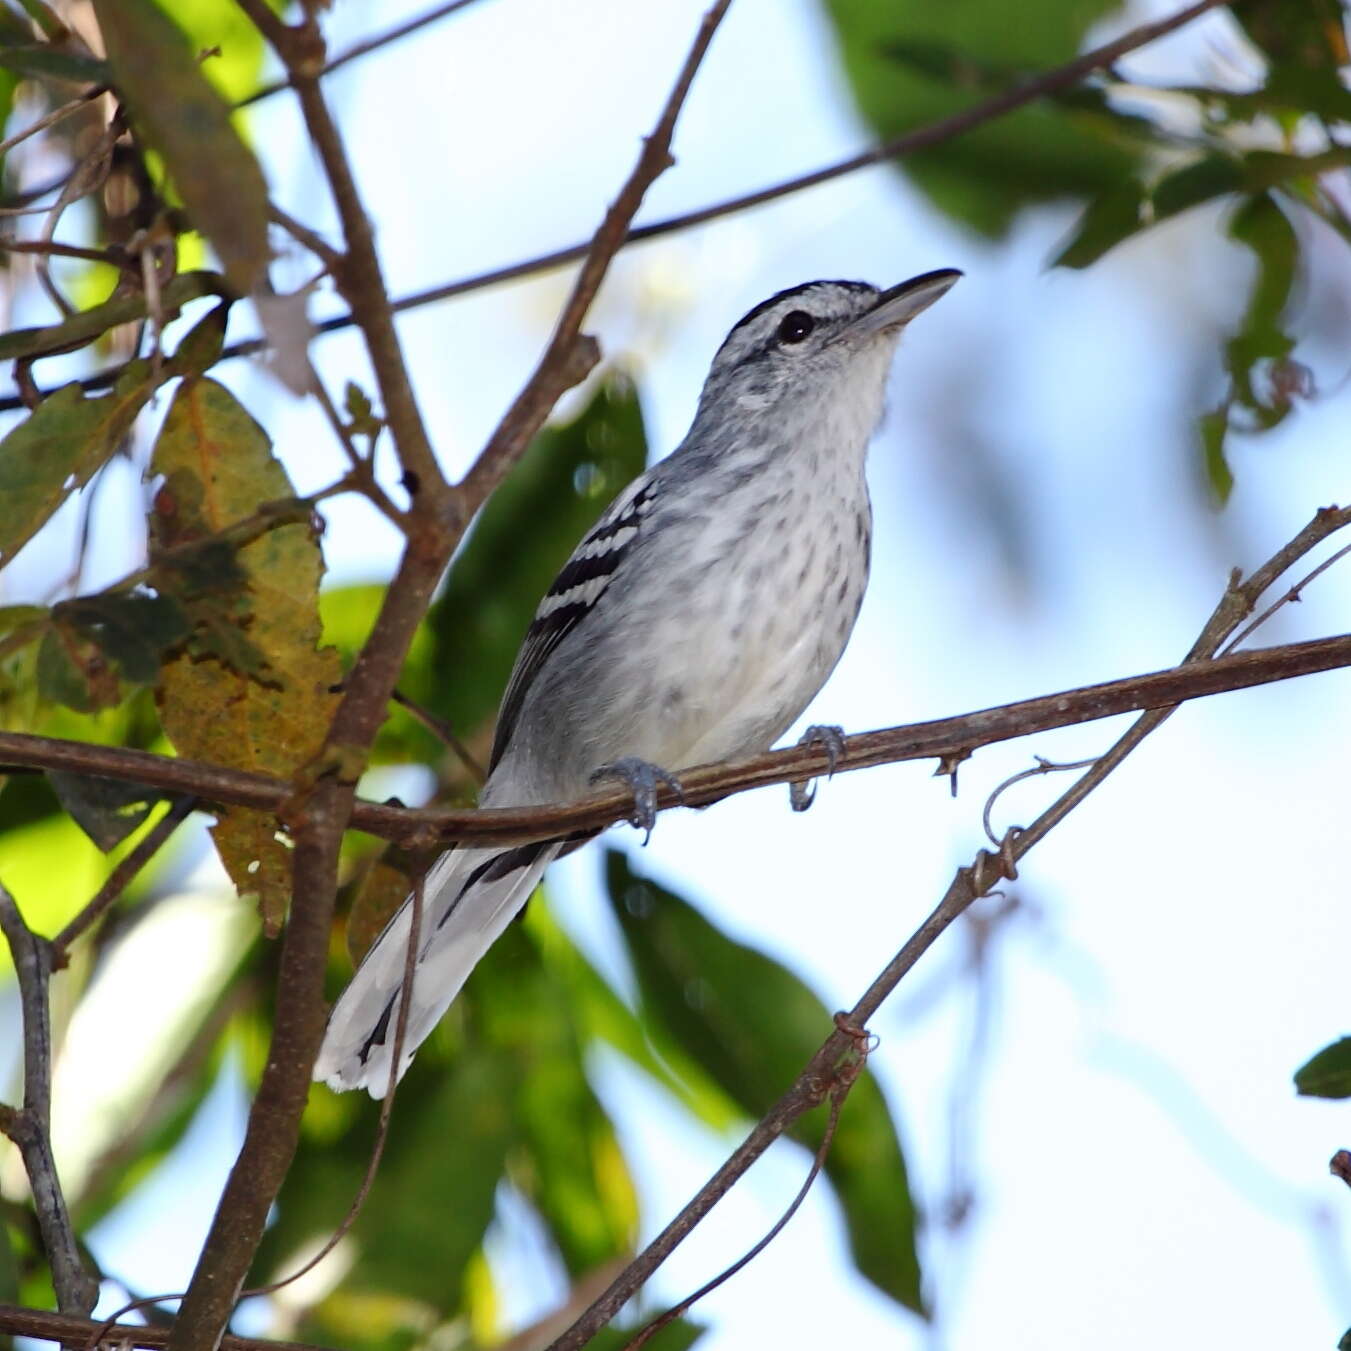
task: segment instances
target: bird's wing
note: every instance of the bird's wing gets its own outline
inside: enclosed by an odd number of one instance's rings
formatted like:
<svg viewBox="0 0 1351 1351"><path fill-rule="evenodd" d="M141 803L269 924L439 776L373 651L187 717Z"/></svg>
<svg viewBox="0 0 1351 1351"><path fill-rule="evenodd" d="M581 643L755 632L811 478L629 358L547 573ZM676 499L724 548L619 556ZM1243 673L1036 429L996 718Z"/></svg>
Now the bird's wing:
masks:
<svg viewBox="0 0 1351 1351"><path fill-rule="evenodd" d="M490 763L494 768L509 744L527 692L551 652L589 613L606 589L638 538L642 523L651 511L658 492L656 481L646 474L632 482L609 507L578 546L541 601L521 647L500 708Z"/></svg>

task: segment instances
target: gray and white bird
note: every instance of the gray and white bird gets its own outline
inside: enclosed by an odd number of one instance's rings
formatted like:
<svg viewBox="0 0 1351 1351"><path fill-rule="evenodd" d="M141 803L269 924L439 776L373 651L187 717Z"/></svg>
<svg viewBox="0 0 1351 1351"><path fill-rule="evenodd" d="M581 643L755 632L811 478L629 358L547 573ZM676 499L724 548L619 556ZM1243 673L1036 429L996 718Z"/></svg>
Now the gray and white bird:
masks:
<svg viewBox="0 0 1351 1351"><path fill-rule="evenodd" d="M637 816L650 824L655 783L685 768L766 750L796 720L832 672L854 626L869 574L871 511L864 470L867 446L880 420L891 361L903 328L951 287L962 274L945 268L883 290L863 282L816 281L782 291L754 308L736 324L714 357L689 434L675 451L625 488L586 535L538 606L504 695L481 805L520 807L575 799L591 790L598 774L618 774L634 787ZM455 997L473 968L524 904L563 841L506 848L453 848L438 859L426 877L416 970L399 1075ZM313 1075L339 1090L365 1088L376 1099L386 1092L413 908L406 901L371 948L333 1011Z"/></svg>

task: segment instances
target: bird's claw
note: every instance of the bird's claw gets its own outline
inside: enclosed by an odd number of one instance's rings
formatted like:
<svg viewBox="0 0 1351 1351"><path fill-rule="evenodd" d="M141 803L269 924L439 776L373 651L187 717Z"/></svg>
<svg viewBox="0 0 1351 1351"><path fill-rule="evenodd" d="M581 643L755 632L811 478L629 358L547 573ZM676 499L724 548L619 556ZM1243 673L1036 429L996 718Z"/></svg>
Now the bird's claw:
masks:
<svg viewBox="0 0 1351 1351"><path fill-rule="evenodd" d="M624 782L632 792L634 811L631 821L634 826L645 831L644 846L649 841L656 818L658 785L664 783L683 801L684 793L682 784L675 775L661 767L636 757L624 757L599 767L590 776L593 783L606 779L618 779Z"/></svg>
<svg viewBox="0 0 1351 1351"><path fill-rule="evenodd" d="M822 725L814 724L808 727L798 742L799 747L819 744L824 748L827 760L827 778L832 777L839 762L843 759L845 750L843 728L838 725ZM811 780L790 782L790 805L795 812L805 811L813 804L816 790Z"/></svg>

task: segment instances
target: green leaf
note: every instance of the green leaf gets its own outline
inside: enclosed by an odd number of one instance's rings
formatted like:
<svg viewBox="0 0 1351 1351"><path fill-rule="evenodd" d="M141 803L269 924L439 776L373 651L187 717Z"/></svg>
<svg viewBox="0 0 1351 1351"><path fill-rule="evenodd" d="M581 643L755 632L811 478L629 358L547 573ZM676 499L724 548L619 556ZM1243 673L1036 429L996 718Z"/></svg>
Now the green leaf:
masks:
<svg viewBox="0 0 1351 1351"><path fill-rule="evenodd" d="M232 302L227 298L213 308L179 341L172 360L174 372L181 375L201 375L220 358L225 333Z"/></svg>
<svg viewBox="0 0 1351 1351"><path fill-rule="evenodd" d="M121 686L114 669L99 645L88 638L72 625L54 619L46 630L39 648L36 668L39 690L44 698L83 713L90 713L117 705L122 699Z"/></svg>
<svg viewBox="0 0 1351 1351"><path fill-rule="evenodd" d="M138 828L160 796L158 792L135 784L62 771L49 771L47 776L63 807L100 850L107 854Z"/></svg>
<svg viewBox="0 0 1351 1351"><path fill-rule="evenodd" d="M1297 397L1308 392L1307 372L1290 358L1295 345L1283 322L1298 268L1299 244L1292 223L1268 191L1243 199L1229 219L1229 236L1253 251L1257 264L1248 304L1238 332L1225 344L1224 359L1230 386L1219 408L1201 417L1200 434L1207 477L1221 502L1227 499L1233 480L1227 462L1226 443L1231 431L1262 432L1278 426L1293 409Z"/></svg>
<svg viewBox="0 0 1351 1351"><path fill-rule="evenodd" d="M18 1228L19 1216L0 1212L0 1302L15 1304L19 1298L19 1270L17 1256L12 1238L12 1231ZM8 1203L4 1210L10 1209Z"/></svg>
<svg viewBox="0 0 1351 1351"><path fill-rule="evenodd" d="M652 1351L685 1351L696 1343L706 1330L706 1326L684 1319L678 1319L662 1328L642 1345ZM623 1351L642 1324L640 1320L630 1325L619 1327L612 1325L603 1328L586 1342L587 1351Z"/></svg>
<svg viewBox="0 0 1351 1351"><path fill-rule="evenodd" d="M222 261L229 280L242 293L248 294L261 279L269 257L267 230L268 193L260 166L232 123L230 106L204 75L185 33L151 0L93 0L119 92L129 105L135 124L148 143L161 154L194 224L207 236Z"/></svg>
<svg viewBox="0 0 1351 1351"><path fill-rule="evenodd" d="M109 69L106 63L83 53L60 49L46 42L20 45L0 44L0 66L24 77L54 78L77 83L106 84L109 78Z"/></svg>
<svg viewBox="0 0 1351 1351"><path fill-rule="evenodd" d="M1291 222L1269 193L1261 193L1242 202L1229 221L1229 236L1254 252L1258 267L1244 320L1244 336L1254 348L1254 355L1284 355L1292 345L1279 325L1292 292L1299 256L1299 243Z"/></svg>
<svg viewBox="0 0 1351 1351"><path fill-rule="evenodd" d="M1351 162L1351 147L1339 146L1308 157L1253 150L1241 158L1229 153L1209 153L1165 175L1148 191L1134 178L1111 185L1090 202L1054 264L1076 267L1086 267L1119 243L1161 221L1208 202L1247 193L1234 220L1242 220L1255 202L1267 201L1279 213L1268 192L1277 187L1289 192ZM1264 220L1252 226L1257 231L1281 229ZM1230 221L1231 236L1249 243ZM1291 230L1289 234L1292 256L1297 244Z"/></svg>
<svg viewBox="0 0 1351 1351"><path fill-rule="evenodd" d="M1264 91L1268 97L1286 100L1302 111L1316 114L1333 122L1351 119L1351 95L1340 82L1339 69L1349 63L1342 5L1336 0L1303 0L1294 6L1282 0L1242 0L1232 6L1232 13L1253 43L1263 52L1268 62Z"/></svg>
<svg viewBox="0 0 1351 1351"><path fill-rule="evenodd" d="M1226 455L1225 443L1229 426L1228 405L1200 416L1199 427L1205 475L1218 503L1222 505L1227 502L1234 486L1234 477Z"/></svg>
<svg viewBox="0 0 1351 1351"><path fill-rule="evenodd" d="M110 394L88 397L74 384L65 386L44 399L32 413L0 440L0 499L6 506L0 514L0 567L7 563L50 517L73 490L84 485L114 453L152 391L150 366L143 361L129 365Z"/></svg>
<svg viewBox="0 0 1351 1351"><path fill-rule="evenodd" d="M57 324L11 331L0 335L0 360L32 358L75 350L95 340L111 329L146 317L149 303L144 292L139 291L113 297L101 304L68 317ZM192 271L179 274L163 288L160 295L160 310L165 319L172 318L188 301L222 293L223 283L218 274L206 271Z"/></svg>
<svg viewBox="0 0 1351 1351"><path fill-rule="evenodd" d="M824 0L824 9L834 25L844 69L859 109L882 140L966 109L976 100L972 88L988 93L992 72L1043 70L1074 57L1090 26L1112 10L1111 0L1028 0L1017 7L1015 22L1007 5L991 0L971 0L958 4L879 4L874 0ZM900 165L945 213L987 235L1002 235L1017 209L1036 202L1068 196L1092 196L1113 186L1130 171L1132 155L1115 143L1120 136L1110 113L1080 113L1046 100L1018 110L931 150L907 155Z"/></svg>
<svg viewBox="0 0 1351 1351"><path fill-rule="evenodd" d="M673 1096L689 1114L715 1131L726 1131L743 1119L736 1105L680 1047L674 1044L658 1025L644 1024L553 920L547 906L531 905L523 923L540 945L549 967L566 982L568 1007L577 1009L589 1038L608 1044Z"/></svg>
<svg viewBox="0 0 1351 1351"><path fill-rule="evenodd" d="M415 1298L442 1310L453 1310L460 1302L465 1268L479 1247L494 1213L495 1196L517 1128L512 1109L517 1089L515 1065L489 1048L466 1048L438 1073L411 1072L401 1086L376 1189L354 1227L348 1243L355 1249L343 1290ZM276 1218L260 1247L255 1276L281 1275L310 1244L327 1237L345 1214L364 1172L374 1140L376 1113L367 1099L326 1094L307 1113L304 1139L278 1199Z"/></svg>
<svg viewBox="0 0 1351 1351"><path fill-rule="evenodd" d="M794 1082L832 1028L828 1009L798 978L763 953L728 938L679 897L634 872L624 854L611 849L606 856L607 891L633 961L647 1018L664 1025L671 1038L701 1064L750 1117L760 1118ZM854 1261L862 1274L908 1309L924 1312L916 1239L917 1217L897 1132L875 1081L866 1073L858 1079L845 1104L825 1167L845 1214ZM826 1115L821 1110L799 1120L791 1134L813 1150L822 1138Z"/></svg>
<svg viewBox="0 0 1351 1351"><path fill-rule="evenodd" d="M636 1189L619 1146L613 1124L587 1080L584 1059L585 1047L564 982L541 958L540 947L523 925L515 924L496 943L475 972L465 998L469 1037L488 1046L498 1060L517 1065L517 1092L510 1109L520 1135L508 1158L508 1175L545 1222L571 1275L577 1278L633 1250L639 1228Z"/></svg>
<svg viewBox="0 0 1351 1351"><path fill-rule="evenodd" d="M1154 187L1151 194L1155 220L1168 218L1192 207L1240 191L1246 180L1244 163L1229 155L1211 154L1194 161L1164 176Z"/></svg>
<svg viewBox="0 0 1351 1351"><path fill-rule="evenodd" d="M1147 198L1143 184L1132 176L1110 187L1091 200L1076 224L1069 238L1053 261L1053 265L1079 269L1089 266L1117 245L1144 228L1146 221L1144 210Z"/></svg>
<svg viewBox="0 0 1351 1351"><path fill-rule="evenodd" d="M123 677L132 682L148 684L157 680L163 652L182 641L190 631L190 624L183 606L170 596L135 593L104 593L74 599L57 605L52 612L56 619L69 625L98 645L119 668Z"/></svg>
<svg viewBox="0 0 1351 1351"><path fill-rule="evenodd" d="M231 0L172 0L172 17L187 36L194 52L207 53L202 62L202 72L230 103L237 103L257 88L264 68L265 46L261 32L241 6ZM282 6L273 0L272 8L281 13Z"/></svg>
<svg viewBox="0 0 1351 1351"><path fill-rule="evenodd" d="M52 936L92 897L115 863L115 857L105 856L66 814L58 814L6 828L0 835L0 876L19 904L29 926L37 932ZM0 944L0 981L12 970L12 959L7 944ZM51 793L44 782L38 779L44 793Z"/></svg>
<svg viewBox="0 0 1351 1351"><path fill-rule="evenodd" d="M494 493L453 565L444 593L428 617L436 648L426 686L406 691L445 719L462 736L469 736L493 716L517 652L538 602L577 543L616 494L644 468L647 448L641 410L632 384L614 374L598 388L589 405L571 422L542 431L505 483Z"/></svg>
<svg viewBox="0 0 1351 1351"><path fill-rule="evenodd" d="M1351 1037L1344 1037L1322 1049L1295 1072L1294 1081L1298 1093L1305 1096L1340 1099L1351 1097Z"/></svg>

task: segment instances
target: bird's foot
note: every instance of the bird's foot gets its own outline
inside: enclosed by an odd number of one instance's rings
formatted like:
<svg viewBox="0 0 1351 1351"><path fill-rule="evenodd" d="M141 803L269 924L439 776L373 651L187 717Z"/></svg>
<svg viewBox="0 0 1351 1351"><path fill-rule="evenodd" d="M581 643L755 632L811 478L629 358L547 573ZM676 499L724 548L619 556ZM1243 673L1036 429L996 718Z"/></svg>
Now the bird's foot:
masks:
<svg viewBox="0 0 1351 1351"><path fill-rule="evenodd" d="M827 759L827 778L832 777L839 763L844 757L844 734L842 726L814 724L808 727L798 742L798 746L823 745ZM790 782L790 805L795 812L806 811L813 803L816 790L811 780Z"/></svg>
<svg viewBox="0 0 1351 1351"><path fill-rule="evenodd" d="M648 842L656 819L658 785L665 782L683 802L684 795L683 788L678 778L666 769L636 757L627 756L601 766L590 775L592 784L605 779L619 779L628 786L633 795L634 815L630 818L633 825L645 831L644 846Z"/></svg>

